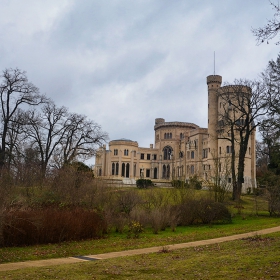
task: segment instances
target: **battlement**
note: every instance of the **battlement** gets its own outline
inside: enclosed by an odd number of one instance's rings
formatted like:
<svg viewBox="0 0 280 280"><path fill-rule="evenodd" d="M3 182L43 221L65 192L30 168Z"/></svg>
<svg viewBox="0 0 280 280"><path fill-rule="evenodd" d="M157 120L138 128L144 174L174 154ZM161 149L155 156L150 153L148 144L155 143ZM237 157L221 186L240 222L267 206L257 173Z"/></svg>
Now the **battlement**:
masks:
<svg viewBox="0 0 280 280"><path fill-rule="evenodd" d="M241 85L227 85L220 88L219 89L219 93L221 94L225 93L224 94L228 93L227 94L231 93L232 94L244 93L251 94L252 92L251 88L249 86Z"/></svg>
<svg viewBox="0 0 280 280"><path fill-rule="evenodd" d="M207 77L207 84L214 83L216 83L221 84L222 82L222 76L218 75L210 75L208 76Z"/></svg>

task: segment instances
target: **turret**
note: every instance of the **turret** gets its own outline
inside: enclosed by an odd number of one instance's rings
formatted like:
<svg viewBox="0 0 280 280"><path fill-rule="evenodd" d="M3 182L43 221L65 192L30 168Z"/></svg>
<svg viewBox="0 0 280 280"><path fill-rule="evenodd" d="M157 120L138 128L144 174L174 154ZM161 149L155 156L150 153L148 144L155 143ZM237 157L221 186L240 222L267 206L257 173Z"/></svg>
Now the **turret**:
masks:
<svg viewBox="0 0 280 280"><path fill-rule="evenodd" d="M211 75L207 77L208 93L208 136L209 134L208 143L209 141L208 146L210 149L208 152L208 157L212 159L212 155L217 154L218 148L217 134L218 112L218 100L217 91L220 87L222 82L222 77L218 75Z"/></svg>

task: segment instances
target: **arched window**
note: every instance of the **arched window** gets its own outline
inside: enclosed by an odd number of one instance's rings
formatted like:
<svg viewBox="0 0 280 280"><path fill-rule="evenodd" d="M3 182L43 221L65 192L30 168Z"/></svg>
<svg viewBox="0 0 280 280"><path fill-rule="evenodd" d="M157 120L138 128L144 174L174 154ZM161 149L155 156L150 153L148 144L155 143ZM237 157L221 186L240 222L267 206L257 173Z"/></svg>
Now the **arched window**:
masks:
<svg viewBox="0 0 280 280"><path fill-rule="evenodd" d="M124 177L129 178L129 168L130 166L128 162L126 165L126 176Z"/></svg>
<svg viewBox="0 0 280 280"><path fill-rule="evenodd" d="M112 163L112 175L115 175L115 163Z"/></svg>
<svg viewBox="0 0 280 280"><path fill-rule="evenodd" d="M164 160L170 160L172 155L172 148L170 146L166 146L165 148L164 146L163 152L164 156Z"/></svg>
<svg viewBox="0 0 280 280"><path fill-rule="evenodd" d="M231 150L232 147L231 146L227 146L226 149L227 153L232 153L232 148Z"/></svg>
<svg viewBox="0 0 280 280"><path fill-rule="evenodd" d="M195 155L194 151L191 151L191 159L194 159L194 155Z"/></svg>
<svg viewBox="0 0 280 280"><path fill-rule="evenodd" d="M102 176L102 169L100 167L99 172L99 176Z"/></svg>
<svg viewBox="0 0 280 280"><path fill-rule="evenodd" d="M167 137L167 134L165 132L164 134L164 139L168 138Z"/></svg>
<svg viewBox="0 0 280 280"><path fill-rule="evenodd" d="M133 176L136 177L136 164L134 164Z"/></svg>
<svg viewBox="0 0 280 280"><path fill-rule="evenodd" d="M127 156L128 156L128 149L125 149L124 151L124 155Z"/></svg>
<svg viewBox="0 0 280 280"><path fill-rule="evenodd" d="M168 138L172 139L172 133L170 133L170 137Z"/></svg>
<svg viewBox="0 0 280 280"><path fill-rule="evenodd" d="M167 167L167 171L166 169L167 175L166 174L168 180L170 177L170 166L168 163Z"/></svg>
<svg viewBox="0 0 280 280"><path fill-rule="evenodd" d="M122 169L121 176L124 177L125 177L125 163L122 163Z"/></svg>
<svg viewBox="0 0 280 280"><path fill-rule="evenodd" d="M119 173L119 163L116 163L116 175L120 174Z"/></svg>

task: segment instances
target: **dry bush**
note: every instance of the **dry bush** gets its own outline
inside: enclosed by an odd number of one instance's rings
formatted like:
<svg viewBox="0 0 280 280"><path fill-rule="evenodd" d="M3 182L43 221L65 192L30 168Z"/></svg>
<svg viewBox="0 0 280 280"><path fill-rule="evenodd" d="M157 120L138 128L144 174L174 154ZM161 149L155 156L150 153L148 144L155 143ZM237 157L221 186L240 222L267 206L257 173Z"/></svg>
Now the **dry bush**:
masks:
<svg viewBox="0 0 280 280"><path fill-rule="evenodd" d="M197 222L197 201L193 199L188 199L190 200L185 200L182 204L178 205L179 219L179 225L185 226L190 225L191 225Z"/></svg>
<svg viewBox="0 0 280 280"><path fill-rule="evenodd" d="M146 227L150 226L150 218L149 214L150 212L145 209L144 209L141 207L137 207L133 209L130 214L130 220L138 221L139 223L145 227Z"/></svg>
<svg viewBox="0 0 280 280"><path fill-rule="evenodd" d="M149 215L150 219L151 226L153 230L153 233L157 234L160 230L165 230L165 229L169 224L168 225L169 219L169 211L163 211L166 209L153 209Z"/></svg>
<svg viewBox="0 0 280 280"><path fill-rule="evenodd" d="M188 225L200 223L205 223L222 222L226 223L227 222L231 222L231 215L229 211L225 205L221 203L213 201L208 199L201 198L197 200L191 199L186 201L179 206L179 216L180 214L179 223L181 225Z"/></svg>
<svg viewBox="0 0 280 280"><path fill-rule="evenodd" d="M106 230L106 224L100 215L95 212L79 208L71 209L63 209L48 208L44 209L36 209L8 211L4 212L3 239L2 246L18 246L51 243L56 243L64 241L85 239L90 238L96 238L101 237Z"/></svg>
<svg viewBox="0 0 280 280"><path fill-rule="evenodd" d="M198 208L198 212L197 210L198 217L202 222L202 223L206 224L214 222L231 222L231 215L229 211L225 205L219 202L215 202L207 199L200 199L197 206Z"/></svg>
<svg viewBox="0 0 280 280"><path fill-rule="evenodd" d="M115 231L121 233L125 232L124 231L125 225L126 227L129 223L129 219L128 216L124 213L115 213L112 220L112 225L115 227Z"/></svg>
<svg viewBox="0 0 280 280"><path fill-rule="evenodd" d="M141 197L136 190L129 190L127 191L120 191L116 193L115 210L116 208L117 212L122 212L128 215L129 215L132 210L138 205L143 202Z"/></svg>

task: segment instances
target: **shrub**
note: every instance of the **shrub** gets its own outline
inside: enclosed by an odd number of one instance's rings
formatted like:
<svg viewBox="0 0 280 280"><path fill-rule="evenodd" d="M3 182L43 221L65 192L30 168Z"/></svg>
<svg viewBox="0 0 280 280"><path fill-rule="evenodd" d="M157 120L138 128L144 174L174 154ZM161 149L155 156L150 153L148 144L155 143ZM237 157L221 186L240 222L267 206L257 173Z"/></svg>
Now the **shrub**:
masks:
<svg viewBox="0 0 280 280"><path fill-rule="evenodd" d="M23 210L7 211L4 213L2 233L3 231L3 246L18 246L38 244L55 243L66 241L76 240L101 237L106 230L106 225L103 219L98 213L80 208L70 209L62 209L46 208L44 209L33 209Z"/></svg>
<svg viewBox="0 0 280 280"><path fill-rule="evenodd" d="M151 180L149 179L138 179L137 181L136 179L136 184L137 188L144 189L146 189L153 186L153 184Z"/></svg>
<svg viewBox="0 0 280 280"><path fill-rule="evenodd" d="M202 189L202 182L197 175L195 175L189 178L189 185L191 188L199 190Z"/></svg>
<svg viewBox="0 0 280 280"><path fill-rule="evenodd" d="M207 224L215 222L231 223L231 215L229 211L225 205L219 202L215 202L210 200L204 199L202 199L198 201L198 209L197 213L199 218L202 222L202 223Z"/></svg>
<svg viewBox="0 0 280 280"><path fill-rule="evenodd" d="M231 215L229 211L224 204L210 200L206 199L201 199L197 200L191 199L186 201L179 206L179 224L185 226L199 223L210 224L208 223L219 222L227 223L231 222Z"/></svg>
<svg viewBox="0 0 280 280"><path fill-rule="evenodd" d="M172 187L177 188L185 188L189 187L188 183L185 182L181 180L172 180L171 185Z"/></svg>
<svg viewBox="0 0 280 280"><path fill-rule="evenodd" d="M144 229L141 224L137 221L132 221L129 226L128 238L132 237L137 238L139 238L140 234L141 233L145 230Z"/></svg>

